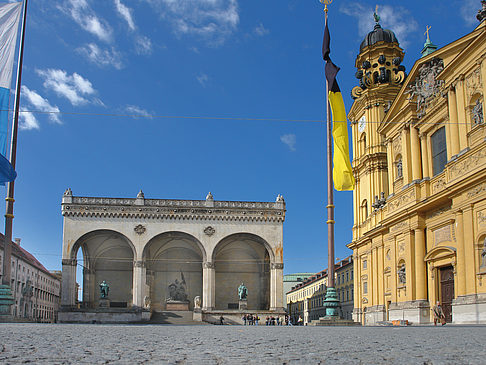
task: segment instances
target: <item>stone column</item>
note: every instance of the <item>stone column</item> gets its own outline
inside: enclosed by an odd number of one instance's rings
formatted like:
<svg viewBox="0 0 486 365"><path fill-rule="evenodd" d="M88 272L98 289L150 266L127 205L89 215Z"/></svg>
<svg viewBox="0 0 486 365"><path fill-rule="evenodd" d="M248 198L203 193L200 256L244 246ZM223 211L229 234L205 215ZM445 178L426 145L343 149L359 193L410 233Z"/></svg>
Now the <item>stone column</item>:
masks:
<svg viewBox="0 0 486 365"><path fill-rule="evenodd" d="M423 228L416 228L414 231L415 261L415 290L416 288L415 297L416 300L427 300L426 279L426 264L424 260L426 252L425 245L425 233Z"/></svg>
<svg viewBox="0 0 486 365"><path fill-rule="evenodd" d="M457 286L456 290L457 296L462 296L466 294L466 277L465 273L466 271L465 248L464 222L463 217L463 211L457 211L455 219L456 235L458 241L456 254L457 256L457 263L456 272L458 273L456 281Z"/></svg>
<svg viewBox="0 0 486 365"><path fill-rule="evenodd" d="M388 195L394 193L393 185L395 178L395 172L394 159L392 146L392 142L391 138L386 140L387 153L388 175Z"/></svg>
<svg viewBox="0 0 486 365"><path fill-rule="evenodd" d="M409 171L410 173L410 165L411 161L409 160L408 147L409 144L408 139L408 129L409 128L405 127L402 130L402 137L401 135L402 143L402 165L403 181L403 185L409 184L411 180L410 179L411 177Z"/></svg>
<svg viewBox="0 0 486 365"><path fill-rule="evenodd" d="M453 156L458 154L460 150L459 141L458 121L457 104L456 94L454 86L451 86L448 92L449 118L449 122L446 126L446 136L450 138L447 142L448 161Z"/></svg>
<svg viewBox="0 0 486 365"><path fill-rule="evenodd" d="M202 306L203 310L213 310L215 305L215 264L212 262L203 262L203 285L202 302Z"/></svg>
<svg viewBox="0 0 486 365"><path fill-rule="evenodd" d="M429 177L430 178L432 174L430 170L429 169L428 148L427 139L427 135L422 133L419 135L421 147L422 167L422 174L423 178Z"/></svg>
<svg viewBox="0 0 486 365"><path fill-rule="evenodd" d="M474 249L474 223L473 210L472 206L468 206L467 208L463 209L463 219L464 223L463 228L463 234L464 238L462 247L464 251L465 261L467 264L465 265L466 271L462 274L465 275L466 289L466 295L471 295L477 293L476 282L476 257Z"/></svg>
<svg viewBox="0 0 486 365"><path fill-rule="evenodd" d="M457 84L456 91L456 95L458 115L458 119L460 119L460 123L457 124L458 130L460 150L461 151L467 148L467 127L465 123L466 121L466 105L465 103L464 76L461 77Z"/></svg>
<svg viewBox="0 0 486 365"><path fill-rule="evenodd" d="M95 272L91 269L88 267L84 267L83 270L83 301L85 306L92 307L94 302L95 302L95 293L93 290L95 278Z"/></svg>
<svg viewBox="0 0 486 365"><path fill-rule="evenodd" d="M411 126L410 129L411 149L412 171L412 181L418 180L422 179L421 156L421 148L419 140L418 131L415 127Z"/></svg>
<svg viewBox="0 0 486 365"><path fill-rule="evenodd" d="M61 306L66 307L75 307L77 293L76 292L76 275L77 259L62 259L62 285L61 302Z"/></svg>
<svg viewBox="0 0 486 365"><path fill-rule="evenodd" d="M270 280L270 310L280 310L284 308L283 303L283 263L271 263Z"/></svg>
<svg viewBox="0 0 486 365"><path fill-rule="evenodd" d="M133 279L132 302L132 307L144 307L144 286L146 269L144 260L135 260L133 263Z"/></svg>

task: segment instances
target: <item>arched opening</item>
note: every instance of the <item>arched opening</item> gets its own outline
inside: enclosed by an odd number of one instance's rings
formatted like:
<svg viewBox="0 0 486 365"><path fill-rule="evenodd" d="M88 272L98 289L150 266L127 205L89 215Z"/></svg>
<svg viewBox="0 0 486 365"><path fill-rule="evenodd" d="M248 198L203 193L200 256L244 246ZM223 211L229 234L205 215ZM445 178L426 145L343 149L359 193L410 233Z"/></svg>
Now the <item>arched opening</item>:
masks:
<svg viewBox="0 0 486 365"><path fill-rule="evenodd" d="M366 137L366 133L362 133L359 141L360 151L360 156L364 156L366 154L367 142Z"/></svg>
<svg viewBox="0 0 486 365"><path fill-rule="evenodd" d="M103 230L90 232L77 240L72 252L72 258L78 258L78 266L82 271L82 282L80 279L76 287L76 291L81 283L82 292L80 297L76 292L76 297L79 301L79 306L86 308L96 308L99 304L99 284L104 280L109 286L109 299L111 307L130 307L132 303L133 270L134 250L133 244L123 235L115 231ZM81 248L82 256L78 255ZM79 276L81 270L77 270Z"/></svg>
<svg viewBox="0 0 486 365"><path fill-rule="evenodd" d="M402 157L401 155L397 155L395 158L395 179L401 179L403 176L403 164Z"/></svg>
<svg viewBox="0 0 486 365"><path fill-rule="evenodd" d="M215 266L215 309L238 309L238 297L237 288L242 282L248 288L248 309L253 310L268 310L270 306L270 263L273 256L272 252L267 242L261 238L255 235L242 233L229 236L220 241L214 250L213 259Z"/></svg>
<svg viewBox="0 0 486 365"><path fill-rule="evenodd" d="M477 93L471 97L468 108L469 110L472 128L473 128L484 123L483 104L483 97L481 94Z"/></svg>
<svg viewBox="0 0 486 365"><path fill-rule="evenodd" d="M200 242L195 238L188 234L180 232L168 232L159 235L151 239L144 250L144 259L146 263L146 272L145 295L150 305L151 309L161 311L167 309L167 301L175 298L171 298L169 286L176 283L187 298L190 310L193 310L193 299L197 296L202 297L202 263L205 259L205 252ZM185 301L179 297L179 301Z"/></svg>
<svg viewBox="0 0 486 365"><path fill-rule="evenodd" d="M368 216L368 204L366 199L365 198L362 202L361 207L361 222L365 222L367 220Z"/></svg>

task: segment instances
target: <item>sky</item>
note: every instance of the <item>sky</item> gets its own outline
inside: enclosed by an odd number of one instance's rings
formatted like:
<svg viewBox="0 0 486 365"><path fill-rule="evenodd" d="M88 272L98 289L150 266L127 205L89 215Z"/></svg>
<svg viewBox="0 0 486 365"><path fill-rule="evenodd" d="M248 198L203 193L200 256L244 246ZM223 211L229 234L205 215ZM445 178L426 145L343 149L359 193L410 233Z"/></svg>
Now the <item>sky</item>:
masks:
<svg viewBox="0 0 486 365"><path fill-rule="evenodd" d="M326 184L324 73L321 51L324 22L323 4L316 0L31 0L28 7L21 98L22 115L18 140L13 235L50 270L61 269L62 230L61 197L68 186L76 196L135 197L141 188L146 198L203 200L210 190L216 200L255 201L274 201L279 193L285 197L287 212L284 228L284 273L317 272L327 267ZM382 26L394 31L406 55L403 63L409 71L419 56L425 40L425 28L429 24L431 41L441 47L472 31L478 24L475 16L481 4L480 0L407 1L378 2ZM331 58L341 69L338 78L348 111L352 103L350 92L357 83L354 65L361 41L374 25L372 14L377 2L333 0L330 6ZM352 253L345 245L352 241L352 192L336 192L336 257L343 258ZM193 119L174 117L205 117Z"/></svg>

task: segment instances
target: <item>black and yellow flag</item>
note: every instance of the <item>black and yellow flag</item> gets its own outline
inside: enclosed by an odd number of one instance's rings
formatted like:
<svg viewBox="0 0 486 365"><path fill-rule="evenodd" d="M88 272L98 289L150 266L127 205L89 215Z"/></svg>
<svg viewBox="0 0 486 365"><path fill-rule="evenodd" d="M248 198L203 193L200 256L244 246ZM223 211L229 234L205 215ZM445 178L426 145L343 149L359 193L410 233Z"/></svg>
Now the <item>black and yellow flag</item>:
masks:
<svg viewBox="0 0 486 365"><path fill-rule="evenodd" d="M330 58L330 36L328 27L326 23L323 42L323 57L326 62L325 69L325 73L329 88L329 102L331 107L333 124L333 128L332 132L334 144L333 167L333 174L334 188L339 191L353 190L355 182L350 161L349 145L346 115L343 98L336 79L336 76L340 68L333 64Z"/></svg>

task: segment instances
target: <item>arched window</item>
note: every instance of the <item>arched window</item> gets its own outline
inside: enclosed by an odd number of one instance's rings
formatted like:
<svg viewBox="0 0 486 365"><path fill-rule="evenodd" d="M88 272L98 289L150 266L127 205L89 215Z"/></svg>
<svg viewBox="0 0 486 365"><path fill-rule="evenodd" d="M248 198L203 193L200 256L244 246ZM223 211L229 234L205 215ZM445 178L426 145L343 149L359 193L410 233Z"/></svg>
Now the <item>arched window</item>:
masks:
<svg viewBox="0 0 486 365"><path fill-rule="evenodd" d="M434 176L442 172L444 169L447 162L447 156L446 139L445 128L443 127L434 132L431 136L432 152L432 158L433 172Z"/></svg>

